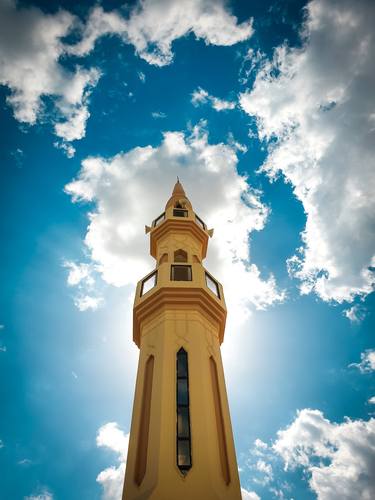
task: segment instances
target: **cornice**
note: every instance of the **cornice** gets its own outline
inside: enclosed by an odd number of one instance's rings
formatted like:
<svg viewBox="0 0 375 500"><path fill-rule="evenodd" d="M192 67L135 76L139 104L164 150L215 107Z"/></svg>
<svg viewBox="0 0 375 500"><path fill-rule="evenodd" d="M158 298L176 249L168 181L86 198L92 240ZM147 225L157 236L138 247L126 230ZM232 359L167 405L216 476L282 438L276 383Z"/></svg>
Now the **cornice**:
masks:
<svg viewBox="0 0 375 500"><path fill-rule="evenodd" d="M188 233L193 234L202 245L202 260L206 257L208 242L208 233L199 227L195 221L187 219L182 220L172 219L167 219L151 231L150 236L150 254L155 258L157 257L156 252L157 240L171 232Z"/></svg>
<svg viewBox="0 0 375 500"><path fill-rule="evenodd" d="M226 319L226 309L222 307L220 303L206 291L200 288L164 287L157 290L139 303L133 310L133 340L140 348L140 336L142 324L150 317L160 313L162 310L171 309L185 309L192 308L200 310L207 318L218 325L219 329L218 333L220 344L223 342Z"/></svg>

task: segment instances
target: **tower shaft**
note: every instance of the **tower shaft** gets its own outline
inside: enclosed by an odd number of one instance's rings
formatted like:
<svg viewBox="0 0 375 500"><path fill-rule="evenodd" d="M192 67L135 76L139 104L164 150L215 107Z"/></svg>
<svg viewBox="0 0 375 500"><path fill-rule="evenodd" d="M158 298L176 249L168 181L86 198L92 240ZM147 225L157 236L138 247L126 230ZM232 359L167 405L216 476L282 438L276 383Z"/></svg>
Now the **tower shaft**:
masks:
<svg viewBox="0 0 375 500"><path fill-rule="evenodd" d="M241 494L219 343L223 341L226 311L222 287L204 268L201 263L206 254L209 232L203 222L196 216L178 181L163 215L155 220L150 231L151 253L157 260L156 269L138 283L134 307L133 330L134 340L140 348L140 353L123 496L124 500L143 499L166 500L190 500L241 499Z"/></svg>

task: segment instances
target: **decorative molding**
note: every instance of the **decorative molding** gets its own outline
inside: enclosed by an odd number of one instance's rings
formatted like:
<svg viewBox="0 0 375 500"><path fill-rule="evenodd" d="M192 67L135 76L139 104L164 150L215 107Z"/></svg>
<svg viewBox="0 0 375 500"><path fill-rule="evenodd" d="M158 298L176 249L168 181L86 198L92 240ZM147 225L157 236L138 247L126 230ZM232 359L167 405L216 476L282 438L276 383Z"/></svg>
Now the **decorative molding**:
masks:
<svg viewBox="0 0 375 500"><path fill-rule="evenodd" d="M174 233L176 238L176 232L181 235L193 235L198 240L201 245L202 251L202 260L206 257L208 241L209 235L197 225L195 221L189 220L185 220L181 221L173 219L167 219L152 230L150 233L150 253L155 259L157 255L157 242L167 234Z"/></svg>
<svg viewBox="0 0 375 500"><path fill-rule="evenodd" d="M190 311L192 307L201 313L218 328L219 342L223 342L226 319L226 311L219 301L209 295L207 291L200 288L174 287L163 287L151 294L135 306L133 310L133 339L137 346L140 347L140 338L141 326L155 315L165 310L182 310L185 308Z"/></svg>

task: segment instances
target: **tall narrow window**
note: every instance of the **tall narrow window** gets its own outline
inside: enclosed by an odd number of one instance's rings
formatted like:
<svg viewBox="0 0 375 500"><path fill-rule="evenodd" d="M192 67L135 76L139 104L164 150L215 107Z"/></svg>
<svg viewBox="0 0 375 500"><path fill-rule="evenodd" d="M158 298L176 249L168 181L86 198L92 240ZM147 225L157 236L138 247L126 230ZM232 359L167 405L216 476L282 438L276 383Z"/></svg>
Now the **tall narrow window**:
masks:
<svg viewBox="0 0 375 500"><path fill-rule="evenodd" d="M177 420L176 427L176 442L177 466L183 474L186 474L192 466L191 453L190 417L189 412L189 395L188 372L188 358L187 353L182 347L177 354L177 358L176 369L177 373L176 396Z"/></svg>
<svg viewBox="0 0 375 500"><path fill-rule="evenodd" d="M224 480L227 485L230 483L230 475L228 458L227 449L227 445L225 433L222 405L220 394L219 383L216 363L213 357L211 355L210 360L210 367L213 391L216 421L219 450L222 473Z"/></svg>
<svg viewBox="0 0 375 500"><path fill-rule="evenodd" d="M137 452L136 456L134 480L138 487L142 482L146 472L149 431L150 421L151 405L152 387L154 363L154 356L150 355L146 362L145 369L143 389L139 430L138 435Z"/></svg>

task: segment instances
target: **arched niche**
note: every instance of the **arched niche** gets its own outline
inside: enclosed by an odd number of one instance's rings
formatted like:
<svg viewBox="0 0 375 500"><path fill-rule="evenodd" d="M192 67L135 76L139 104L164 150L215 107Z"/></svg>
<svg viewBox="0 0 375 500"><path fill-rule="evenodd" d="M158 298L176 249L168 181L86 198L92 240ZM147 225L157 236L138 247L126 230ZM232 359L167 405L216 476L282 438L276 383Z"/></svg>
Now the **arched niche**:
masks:
<svg viewBox="0 0 375 500"><path fill-rule="evenodd" d="M188 262L188 256L187 252L182 249L179 249L174 252L174 262L180 262L184 263Z"/></svg>
<svg viewBox="0 0 375 500"><path fill-rule="evenodd" d="M168 255L167 253L163 253L159 260L159 264L164 264L162 263L168 262Z"/></svg>

